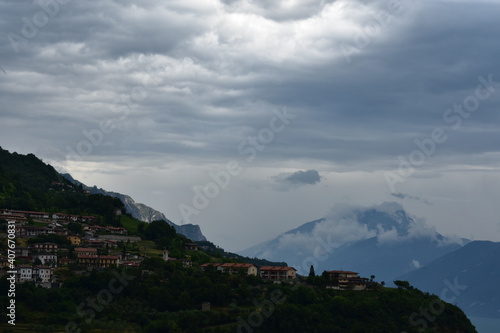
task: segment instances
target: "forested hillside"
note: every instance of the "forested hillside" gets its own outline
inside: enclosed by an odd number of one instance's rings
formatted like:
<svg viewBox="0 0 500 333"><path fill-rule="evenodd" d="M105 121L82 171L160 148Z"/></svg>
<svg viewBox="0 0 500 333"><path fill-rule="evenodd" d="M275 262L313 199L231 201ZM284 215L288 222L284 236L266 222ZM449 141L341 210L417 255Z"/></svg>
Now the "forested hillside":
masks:
<svg viewBox="0 0 500 333"><path fill-rule="evenodd" d="M61 178L55 170L32 155L25 156L0 150L0 208L43 211L48 213L91 214L100 217L99 227L82 221L47 218L12 221L0 220L2 263L6 262L7 249L6 234L10 225L14 223L17 228L40 228L46 231L51 224L59 233L41 234L16 238L16 246L23 250L16 254L15 266L50 270L52 277L44 287L36 279L16 283L15 297L7 295L12 283L7 279L11 274L5 266L0 281L0 316L7 318L7 307L15 298L16 325L0 324L4 332L80 332L84 333L135 332L335 332L343 333L362 332L475 332L474 328L461 310L456 306L442 302L435 296L420 292L402 281L397 289L387 288L373 281L367 282L366 290L336 290L325 288L339 282L328 280L324 274L317 276L313 273L307 278L299 276L282 280L268 280L258 274L252 275L246 271L225 272L204 263L251 263L260 267L264 265L285 266L284 262L277 263L244 257L229 253L209 242L192 243L164 221L142 222L125 213L121 200L107 196L91 194ZM134 239L110 241L107 246L95 250L98 254L78 256L77 251L91 251L93 242L100 242L100 236L117 236L106 234L106 226L113 226ZM40 265L39 255L48 255L37 250L36 246L54 246L58 247L50 255L56 256L50 267ZM84 264L89 259L97 259L116 259L116 264L91 266ZM83 244L74 245L68 237L77 235Z"/></svg>
<svg viewBox="0 0 500 333"><path fill-rule="evenodd" d="M23 155L9 152L0 148L0 208L36 211L44 211L50 213L61 212L71 214L93 214L101 216L108 223L112 223L115 209L124 210L124 205L119 199L98 194L90 195L84 192L82 188L74 185L63 177L51 166L44 163L33 154Z"/></svg>
<svg viewBox="0 0 500 333"><path fill-rule="evenodd" d="M63 289L42 289L28 283L18 287L17 300L19 317L18 322L30 327L30 332L58 332L69 323L73 328L70 332L120 332L246 332L343 332L347 333L386 332L475 332L473 327L460 309L450 304L443 303L435 296L425 294L417 290L384 288L368 291L335 291L307 284L277 284L261 281L259 277L223 274L215 270L202 271L196 268L187 269L178 264L163 262L159 259L147 259L140 269L129 269L119 273L108 270L99 272L94 271L87 276L74 276L66 280ZM117 276L123 277L122 291L112 294L108 291L110 281L117 281ZM8 288L6 279L0 281L2 294ZM204 302L210 302L210 310L202 312L201 307ZM7 306L2 295L2 310Z"/></svg>

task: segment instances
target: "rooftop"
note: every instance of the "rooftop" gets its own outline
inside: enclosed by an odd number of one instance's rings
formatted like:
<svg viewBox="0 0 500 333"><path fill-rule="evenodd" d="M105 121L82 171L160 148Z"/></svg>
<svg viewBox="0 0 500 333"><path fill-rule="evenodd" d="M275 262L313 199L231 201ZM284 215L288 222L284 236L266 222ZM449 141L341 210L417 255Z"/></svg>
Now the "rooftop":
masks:
<svg viewBox="0 0 500 333"><path fill-rule="evenodd" d="M260 268L261 271L284 271L295 270L296 272L296 269L292 267L274 266L265 266Z"/></svg>

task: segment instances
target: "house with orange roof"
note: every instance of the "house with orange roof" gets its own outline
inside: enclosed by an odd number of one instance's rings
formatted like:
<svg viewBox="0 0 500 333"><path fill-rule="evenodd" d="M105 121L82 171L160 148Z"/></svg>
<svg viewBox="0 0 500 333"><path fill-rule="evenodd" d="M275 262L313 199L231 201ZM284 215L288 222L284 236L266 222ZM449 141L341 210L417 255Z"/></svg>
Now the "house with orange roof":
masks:
<svg viewBox="0 0 500 333"><path fill-rule="evenodd" d="M260 275L262 279L276 281L283 281L287 280L296 279L296 269L292 267L274 266L265 266L260 268Z"/></svg>

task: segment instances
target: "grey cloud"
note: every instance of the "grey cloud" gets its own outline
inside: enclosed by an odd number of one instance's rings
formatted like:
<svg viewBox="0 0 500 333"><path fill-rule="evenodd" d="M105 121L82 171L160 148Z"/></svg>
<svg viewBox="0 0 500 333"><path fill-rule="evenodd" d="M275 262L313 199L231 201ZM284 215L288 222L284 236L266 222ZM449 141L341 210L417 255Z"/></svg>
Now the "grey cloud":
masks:
<svg viewBox="0 0 500 333"><path fill-rule="evenodd" d="M403 199L407 197L407 195L400 193L391 193L391 195L398 198Z"/></svg>
<svg viewBox="0 0 500 333"><path fill-rule="evenodd" d="M347 38L336 32L322 32L320 28L335 27L327 22L324 26L317 22L315 35L303 37L284 20L276 23L277 30L260 31L250 24L234 26L235 22L212 9L178 8L157 2L123 3L106 1L97 3L70 2L17 54L13 54L7 39L3 39L0 50L6 56L0 64L8 73L0 89L0 96L5 104L2 115L9 114L20 122L27 122L26 114L33 115L34 106L23 102L37 97L36 115L48 125L55 119L71 125L58 127L62 142L76 144L82 139L81 130L95 127L101 119L111 116L113 99L127 95L149 75L146 69L150 62L154 64L153 74L159 83L148 91L147 98L131 106L131 114L122 128L125 132L134 131L134 144L151 153L170 152L184 158L207 152L215 159L237 157L236 147L240 141L259 130L269 119L273 107L287 106L300 117L269 146L259 159L274 160L302 158L333 162L341 170L368 170L397 167L397 155L408 155L415 147L413 139L427 137L433 128L443 126L442 113L456 102L460 102L476 88L477 76L500 73L495 59L500 54L492 28L499 23L487 4L459 4L449 9L443 20L422 19L422 17L438 17L442 11L439 5L429 4L418 9L427 13L416 19L413 14L399 17L347 64L339 49L339 40L352 42L356 29L347 33ZM448 164L450 157L459 160L473 152L477 154L498 150L494 145L496 132L479 131L471 134L455 132L428 164ZM38 8L28 1L6 7L1 19L3 31L19 31L22 17L32 15ZM498 97L483 102L479 111L463 123L481 128L498 120L496 109ZM158 142L168 132L196 142L200 136L207 146L203 149L173 149L171 144ZM263 9L256 16L276 11L280 5L253 1L253 7ZM282 55L274 42L295 41L296 49ZM128 134L116 131L106 137L117 148ZM102 147L93 154L120 154L120 149L108 150ZM325 2L311 1L313 12L324 9ZM452 17L462 12L468 12L458 24ZM325 42L328 47L314 49L316 40ZM140 128L136 123L148 118L154 120ZM383 9L381 1L363 4ZM301 48L301 42L312 42L311 47ZM268 35L276 37L263 45ZM478 16L485 24L476 26ZM282 62L272 57L284 57ZM333 51L339 58L331 57Z"/></svg>
<svg viewBox="0 0 500 333"><path fill-rule="evenodd" d="M431 203L427 200L423 198L416 196L411 195L402 193L391 193L391 196L401 199L409 199L419 201L427 205L431 205Z"/></svg>
<svg viewBox="0 0 500 333"><path fill-rule="evenodd" d="M320 182L321 178L317 170L308 170L306 171L298 171L291 174L287 176L283 179L286 183L287 182L294 184L308 184L313 185L319 182Z"/></svg>
<svg viewBox="0 0 500 333"><path fill-rule="evenodd" d="M397 229L393 227L389 228L385 224L390 223L391 214L395 220L391 223L398 223L398 217L397 212L405 209L400 204L393 202L386 202L382 204L368 207L346 204L337 204L325 218L320 222L315 224L313 229L308 231L304 228L293 233L286 233L280 236L278 249L294 251L297 249L303 249L312 252L317 244L317 239L324 239L327 237L333 248L337 248L347 243L376 237L379 244L393 243L398 242L406 242L413 239L426 238L440 243L440 237L437 236L435 228L427 225L425 221L417 218L413 219L411 225L405 227L405 234L400 234ZM375 211L374 217L381 213L389 214L383 219L376 217L368 222L361 217L368 212L372 215ZM455 240L447 240L452 243Z"/></svg>
<svg viewBox="0 0 500 333"><path fill-rule="evenodd" d="M443 113L473 93L478 83L477 77L492 74L494 81L500 81L498 4L487 2L405 2L405 9L364 47L358 49L348 65L340 48L341 43L355 44L354 37L372 20L371 11L385 9L388 1L296 1L287 9L282 2L248 1L147 1L70 1L15 54L7 37L8 32L20 33L24 17L31 18L40 8L30 0L10 1L0 0L0 101L0 140L6 149L28 152L42 151L42 157L64 162L67 146L74 148L87 137L81 132L99 129L100 122L128 114L82 161L96 164L126 161L131 165L142 166L143 161L190 163L204 170L233 159L244 162L237 149L239 143L268 126L274 109L287 107L297 118L273 139L249 167L273 168L272 175L286 166L306 170L309 164L322 171L376 173L399 168L399 156L406 157L417 148L414 139L427 139L435 128L444 128L447 138L411 177L433 177L438 181L449 171L464 172L463 166L472 164L479 170L500 163L498 136L500 86L495 86L495 92L454 131L443 119ZM289 173L273 179L274 188L284 191L308 184L306 179L295 180ZM145 98L131 100L132 93L144 88L147 81ZM129 100L117 107L116 99ZM410 204L418 198L405 197Z"/></svg>
<svg viewBox="0 0 500 333"><path fill-rule="evenodd" d="M317 170L312 170L302 171L301 170L291 173L282 173L276 176L272 177L275 183L273 186L276 190L285 191L292 189L295 189L301 186L308 185L315 185L321 181L321 176Z"/></svg>
<svg viewBox="0 0 500 333"><path fill-rule="evenodd" d="M315 15L319 14L326 4L334 3L337 0L306 0L291 3L289 2L272 1L258 0L247 1L241 0L222 0L220 1L235 11L246 10L246 11L251 10L256 14L261 15L271 20L278 21L284 21L303 20Z"/></svg>

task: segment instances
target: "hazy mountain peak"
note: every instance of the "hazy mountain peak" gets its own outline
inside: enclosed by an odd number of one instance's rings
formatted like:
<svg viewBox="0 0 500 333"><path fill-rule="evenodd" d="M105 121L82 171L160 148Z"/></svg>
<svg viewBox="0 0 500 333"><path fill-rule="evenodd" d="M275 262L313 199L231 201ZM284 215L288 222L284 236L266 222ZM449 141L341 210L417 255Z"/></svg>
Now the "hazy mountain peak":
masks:
<svg viewBox="0 0 500 333"><path fill-rule="evenodd" d="M436 258L440 255L462 246L461 242L455 242L437 233L435 228L426 224L424 220L412 217L406 212L401 204L393 202L386 202L379 205L367 207L349 205L345 204L336 205L326 217L303 224L297 228L284 233L273 239L240 252L240 254L251 257L257 257L273 260L277 258L284 260L298 269L300 273L306 274L312 263L318 271L337 269L359 270L368 274L376 273L384 278L396 277L399 272L407 272Z"/></svg>
<svg viewBox="0 0 500 333"><path fill-rule="evenodd" d="M370 230L374 230L380 232L396 230L398 235L404 235L408 234L410 228L415 222L412 218L408 216L401 204L394 202L384 202L382 205L355 210L355 215L357 221L362 224L367 225Z"/></svg>

